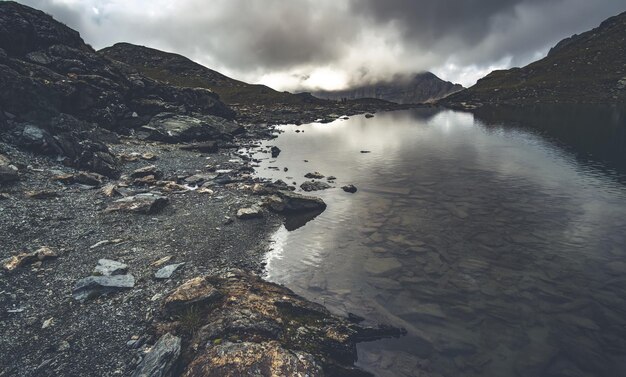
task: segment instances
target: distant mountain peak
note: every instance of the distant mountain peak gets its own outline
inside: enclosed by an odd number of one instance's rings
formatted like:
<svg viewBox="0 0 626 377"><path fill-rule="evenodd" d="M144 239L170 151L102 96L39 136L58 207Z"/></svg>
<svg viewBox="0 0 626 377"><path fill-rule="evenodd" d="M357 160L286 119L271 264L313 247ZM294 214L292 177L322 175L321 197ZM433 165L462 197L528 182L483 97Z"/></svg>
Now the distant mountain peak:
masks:
<svg viewBox="0 0 626 377"><path fill-rule="evenodd" d="M412 104L432 102L463 89L461 85L442 80L434 74L430 72L420 72L413 75L396 75L388 81L382 81L377 83L357 86L346 90L330 91L319 91L312 93L317 97L326 99L337 100L348 99L371 98L379 99L402 104Z"/></svg>

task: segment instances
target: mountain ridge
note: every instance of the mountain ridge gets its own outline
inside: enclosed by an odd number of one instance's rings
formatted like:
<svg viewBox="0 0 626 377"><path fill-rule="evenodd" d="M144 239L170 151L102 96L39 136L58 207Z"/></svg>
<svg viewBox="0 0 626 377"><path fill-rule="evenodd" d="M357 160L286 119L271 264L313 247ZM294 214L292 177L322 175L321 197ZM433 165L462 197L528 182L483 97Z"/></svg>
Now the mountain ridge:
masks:
<svg viewBox="0 0 626 377"><path fill-rule="evenodd" d="M529 64L525 67L494 71L479 80L474 86L446 98L438 103L451 107L471 109L487 105L520 105L570 103L605 104L609 103L626 104L626 11L606 20L594 29L563 39L552 48L546 57Z"/></svg>

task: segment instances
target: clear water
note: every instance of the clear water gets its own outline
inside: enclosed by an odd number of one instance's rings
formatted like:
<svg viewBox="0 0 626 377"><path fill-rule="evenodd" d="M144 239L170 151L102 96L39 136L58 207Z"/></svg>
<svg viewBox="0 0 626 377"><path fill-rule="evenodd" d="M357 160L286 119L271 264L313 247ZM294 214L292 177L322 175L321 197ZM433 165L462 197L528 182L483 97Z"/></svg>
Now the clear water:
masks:
<svg viewBox="0 0 626 377"><path fill-rule="evenodd" d="M337 177L335 188L313 193L327 202L327 211L295 231L283 228L274 235L273 249L267 257L267 279L283 284L338 313L355 313L372 322L382 322L406 328L408 336L359 345L359 366L380 376L626 376L626 247L625 124L620 111L586 116L560 110L562 117L540 113L535 118L524 115L500 122L495 114L483 114L481 119L466 113L431 109L377 114L371 119L360 116L327 124L279 127L285 132L263 146L276 145L283 151L276 160L257 150L255 156L262 159L259 175L302 184L305 173L316 171ZM359 192L350 195L339 188L345 184L354 184ZM550 124L539 132L532 129L537 121Z"/></svg>

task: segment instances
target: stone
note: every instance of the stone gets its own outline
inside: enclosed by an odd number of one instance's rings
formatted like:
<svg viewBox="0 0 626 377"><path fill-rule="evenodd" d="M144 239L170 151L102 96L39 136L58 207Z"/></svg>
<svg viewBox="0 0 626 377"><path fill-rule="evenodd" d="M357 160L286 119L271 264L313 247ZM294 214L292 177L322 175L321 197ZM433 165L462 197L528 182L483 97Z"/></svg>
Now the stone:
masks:
<svg viewBox="0 0 626 377"><path fill-rule="evenodd" d="M96 173L84 172L80 172L76 174L67 174L59 175L53 178L53 179L61 182L67 184L71 184L75 183L80 184L91 186L100 186L103 182L104 176Z"/></svg>
<svg viewBox="0 0 626 377"><path fill-rule="evenodd" d="M223 297L223 294L219 291L210 283L206 277L196 277L182 284L166 297L163 304L163 310L167 313L172 314L188 308L195 305L207 305L217 301Z"/></svg>
<svg viewBox="0 0 626 377"><path fill-rule="evenodd" d="M0 154L0 184L5 183L13 182L19 180L19 176L17 167L11 165L9 159L4 156Z"/></svg>
<svg viewBox="0 0 626 377"><path fill-rule="evenodd" d="M169 199L167 197L154 193L143 193L116 200L105 209L105 212L114 212L118 211L123 212L129 212L143 214L153 214L157 213L169 203Z"/></svg>
<svg viewBox="0 0 626 377"><path fill-rule="evenodd" d="M33 252L29 253L21 253L5 259L0 262L5 270L12 271L27 264L33 263L38 261L42 261L50 259L57 258L58 254L50 248L44 246Z"/></svg>
<svg viewBox="0 0 626 377"><path fill-rule="evenodd" d="M155 277L157 279L168 279L172 276L174 272L185 264L184 262L180 263L168 265L161 268L157 271L156 270Z"/></svg>
<svg viewBox="0 0 626 377"><path fill-rule="evenodd" d="M281 149L275 146L272 146L271 149L270 148L272 158L277 158L281 152Z"/></svg>
<svg viewBox="0 0 626 377"><path fill-rule="evenodd" d="M318 172L312 172L314 173L309 173L305 174L304 178L315 179L321 179L325 176Z"/></svg>
<svg viewBox="0 0 626 377"><path fill-rule="evenodd" d="M234 135L241 133L244 129L236 123L226 119L211 115L197 115L193 116L179 115L172 113L161 113L154 116L147 125L143 126L141 130L147 133L147 139L170 143L174 143L223 139L230 139Z"/></svg>
<svg viewBox="0 0 626 377"><path fill-rule="evenodd" d="M354 185L350 184L348 185L342 186L342 190L348 193L355 193L357 192L357 188Z"/></svg>
<svg viewBox="0 0 626 377"><path fill-rule="evenodd" d="M374 115L370 113L366 113L365 116L365 118L373 118L374 116Z"/></svg>
<svg viewBox="0 0 626 377"><path fill-rule="evenodd" d="M159 267L170 261L173 257L172 255L168 255L168 256L163 257L150 264L151 266L155 267Z"/></svg>
<svg viewBox="0 0 626 377"><path fill-rule="evenodd" d="M323 190L331 188L331 186L327 183L320 181L305 181L307 182L303 182L300 186L301 189L307 192Z"/></svg>
<svg viewBox="0 0 626 377"><path fill-rule="evenodd" d="M182 377L228 377L251 376L295 376L320 377L325 375L322 368L311 354L301 351L293 351L283 348L279 342L273 341L259 343L249 342L234 343L228 342L209 347L189 365Z"/></svg>
<svg viewBox="0 0 626 377"><path fill-rule="evenodd" d="M131 173L131 177L136 179L138 178L142 178L150 176L152 176L157 179L160 179L163 175L161 171L159 171L155 165L150 165L135 170Z"/></svg>
<svg viewBox="0 0 626 377"><path fill-rule="evenodd" d="M193 143L180 146L180 149L190 151L194 151L202 153L215 153L219 150L217 142L213 141L208 141L204 142L198 143Z"/></svg>
<svg viewBox="0 0 626 377"><path fill-rule="evenodd" d="M100 276L106 276L121 275L127 273L128 267L126 264L112 260L106 259L99 259L98 263L93 272L93 275Z"/></svg>
<svg viewBox="0 0 626 377"><path fill-rule="evenodd" d="M161 337L144 357L131 376L134 377L170 377L174 366L176 364L181 352L181 340L180 338L169 333L166 333Z"/></svg>
<svg viewBox="0 0 626 377"><path fill-rule="evenodd" d="M103 276L90 276L82 279L77 282L73 290L73 297L77 300L83 300L114 292L120 290L133 288L135 284L134 276L129 274L125 275Z"/></svg>
<svg viewBox="0 0 626 377"><path fill-rule="evenodd" d="M322 199L310 196L303 195L287 190L278 190L276 195L269 198L268 206L270 210L277 212L294 213L300 212L317 211L321 212L326 209L326 204Z"/></svg>
<svg viewBox="0 0 626 377"><path fill-rule="evenodd" d="M263 217L262 207L255 205L252 206L247 208L242 208L238 210L236 215L237 217L238 218L243 220L248 219L252 219L259 218Z"/></svg>

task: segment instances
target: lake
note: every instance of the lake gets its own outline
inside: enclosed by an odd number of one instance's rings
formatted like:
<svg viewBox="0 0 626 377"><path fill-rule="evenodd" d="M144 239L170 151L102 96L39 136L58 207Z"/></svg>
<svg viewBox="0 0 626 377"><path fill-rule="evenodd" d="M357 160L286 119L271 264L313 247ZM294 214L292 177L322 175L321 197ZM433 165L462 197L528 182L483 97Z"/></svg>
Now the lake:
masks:
<svg viewBox="0 0 626 377"><path fill-rule="evenodd" d="M327 124L288 125L277 127L282 133L254 154L260 160L257 175L300 185L309 171L337 177L328 190L313 192L328 204L327 211L293 231L283 227L273 236L273 247L267 256L266 279L282 284L340 314L354 313L370 323L383 322L407 329L406 337L359 344L359 366L379 376L552 376L626 376L626 113L615 109L590 110L577 108L481 111L477 115L433 108L377 114L372 118L357 116ZM283 151L273 159L265 151L274 144ZM340 186L353 183L358 190L354 195L343 191Z"/></svg>

